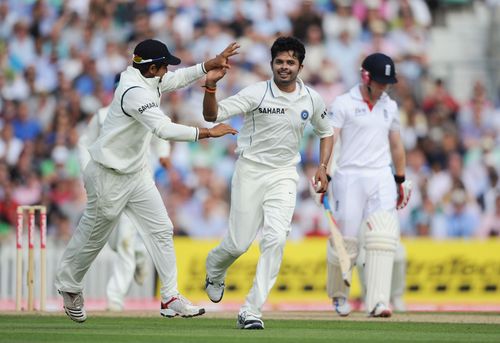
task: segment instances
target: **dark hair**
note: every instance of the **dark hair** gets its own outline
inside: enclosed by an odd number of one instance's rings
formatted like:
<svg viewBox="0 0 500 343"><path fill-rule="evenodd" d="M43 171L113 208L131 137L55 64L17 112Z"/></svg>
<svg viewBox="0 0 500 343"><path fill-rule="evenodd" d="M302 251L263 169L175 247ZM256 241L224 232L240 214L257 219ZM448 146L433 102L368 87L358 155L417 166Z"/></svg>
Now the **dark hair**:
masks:
<svg viewBox="0 0 500 343"><path fill-rule="evenodd" d="M274 60L278 53L283 52L292 51L294 52L293 56L297 58L300 64L302 64L305 57L305 49L304 45L301 41L294 37L278 37L272 46L271 49L272 62Z"/></svg>
<svg viewBox="0 0 500 343"><path fill-rule="evenodd" d="M132 68L138 69L141 73L143 75L146 73L151 65L156 65L158 69L159 68L166 63L161 63L161 61L154 61L154 62L139 64L133 62L132 66L134 67Z"/></svg>

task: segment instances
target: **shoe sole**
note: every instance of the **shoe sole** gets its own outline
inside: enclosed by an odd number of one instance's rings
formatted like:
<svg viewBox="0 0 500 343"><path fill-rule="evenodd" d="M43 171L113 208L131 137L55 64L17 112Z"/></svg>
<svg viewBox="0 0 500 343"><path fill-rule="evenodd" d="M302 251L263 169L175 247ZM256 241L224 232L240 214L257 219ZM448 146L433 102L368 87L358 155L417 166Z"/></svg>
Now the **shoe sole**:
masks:
<svg viewBox="0 0 500 343"><path fill-rule="evenodd" d="M82 323L86 321L87 317L85 316L83 319L83 320L79 318L75 317L74 316L70 314L66 308L67 307L63 307L67 316L72 320L75 322L80 323Z"/></svg>
<svg viewBox="0 0 500 343"><path fill-rule="evenodd" d="M198 313L190 315L182 315L178 313L172 314L165 314L160 312L161 316L162 316L166 318L173 318L177 316L180 316L184 318L190 318L198 316L205 314L205 309L200 309Z"/></svg>
<svg viewBox="0 0 500 343"><path fill-rule="evenodd" d="M380 313L381 314L376 315L372 314L371 317L378 318L388 318L392 316L392 312L389 310L385 310Z"/></svg>
<svg viewBox="0 0 500 343"><path fill-rule="evenodd" d="M213 300L215 299L210 298L210 296L207 297L214 303L219 303L222 299L224 294L224 290L223 290L221 295L219 299L217 300ZM208 296L208 293L207 294Z"/></svg>
<svg viewBox="0 0 500 343"><path fill-rule="evenodd" d="M250 324L244 325L238 324L238 328L240 329L253 330L262 330L265 328L259 323L252 323Z"/></svg>

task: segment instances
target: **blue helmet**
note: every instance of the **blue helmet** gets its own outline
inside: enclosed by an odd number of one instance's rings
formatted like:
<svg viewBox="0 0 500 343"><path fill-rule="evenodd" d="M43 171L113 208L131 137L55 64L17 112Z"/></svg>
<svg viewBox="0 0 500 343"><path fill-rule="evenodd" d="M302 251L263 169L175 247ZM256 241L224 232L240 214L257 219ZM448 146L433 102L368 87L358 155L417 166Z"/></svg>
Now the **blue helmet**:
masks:
<svg viewBox="0 0 500 343"><path fill-rule="evenodd" d="M375 53L366 57L362 63L362 69L369 73L369 77L370 79L382 84L393 84L398 82L396 75L395 66L393 60L388 56L384 54L380 53Z"/></svg>

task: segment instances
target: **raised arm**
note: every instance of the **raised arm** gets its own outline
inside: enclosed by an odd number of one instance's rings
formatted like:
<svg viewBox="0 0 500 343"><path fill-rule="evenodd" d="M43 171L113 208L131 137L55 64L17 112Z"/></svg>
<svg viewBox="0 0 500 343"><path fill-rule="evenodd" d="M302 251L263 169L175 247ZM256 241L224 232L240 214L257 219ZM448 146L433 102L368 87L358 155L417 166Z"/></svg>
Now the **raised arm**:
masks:
<svg viewBox="0 0 500 343"><path fill-rule="evenodd" d="M224 76L226 72L226 68L218 68L220 69L215 69L208 72L206 78L204 99L203 100L203 116L206 121L211 122L215 122L217 118L218 112L218 105L216 97L217 82Z"/></svg>
<svg viewBox="0 0 500 343"><path fill-rule="evenodd" d="M199 64L189 67L177 69L176 71L169 71L163 78L160 84L160 88L161 92L168 92L191 85L205 75L209 71L219 68L230 68L228 61L229 57L236 55L240 46L237 43L233 42L226 47L222 52L215 57Z"/></svg>

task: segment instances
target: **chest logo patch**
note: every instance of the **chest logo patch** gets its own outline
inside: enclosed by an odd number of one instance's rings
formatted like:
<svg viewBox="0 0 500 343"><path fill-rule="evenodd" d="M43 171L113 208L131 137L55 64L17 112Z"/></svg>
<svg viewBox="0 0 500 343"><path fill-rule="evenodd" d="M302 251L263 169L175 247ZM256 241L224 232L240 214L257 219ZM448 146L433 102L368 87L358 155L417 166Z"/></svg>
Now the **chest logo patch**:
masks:
<svg viewBox="0 0 500 343"><path fill-rule="evenodd" d="M309 117L309 112L307 110L303 110L301 113L301 117L304 121L305 120Z"/></svg>
<svg viewBox="0 0 500 343"><path fill-rule="evenodd" d="M389 118L388 113L388 112L385 108L383 111L384 120L387 121L388 121Z"/></svg>
<svg viewBox="0 0 500 343"><path fill-rule="evenodd" d="M367 114L367 112L365 108L355 108L355 114L356 118L358 116L363 116Z"/></svg>
<svg viewBox="0 0 500 343"><path fill-rule="evenodd" d="M266 114L285 114L285 108L260 108L259 106L259 113Z"/></svg>

